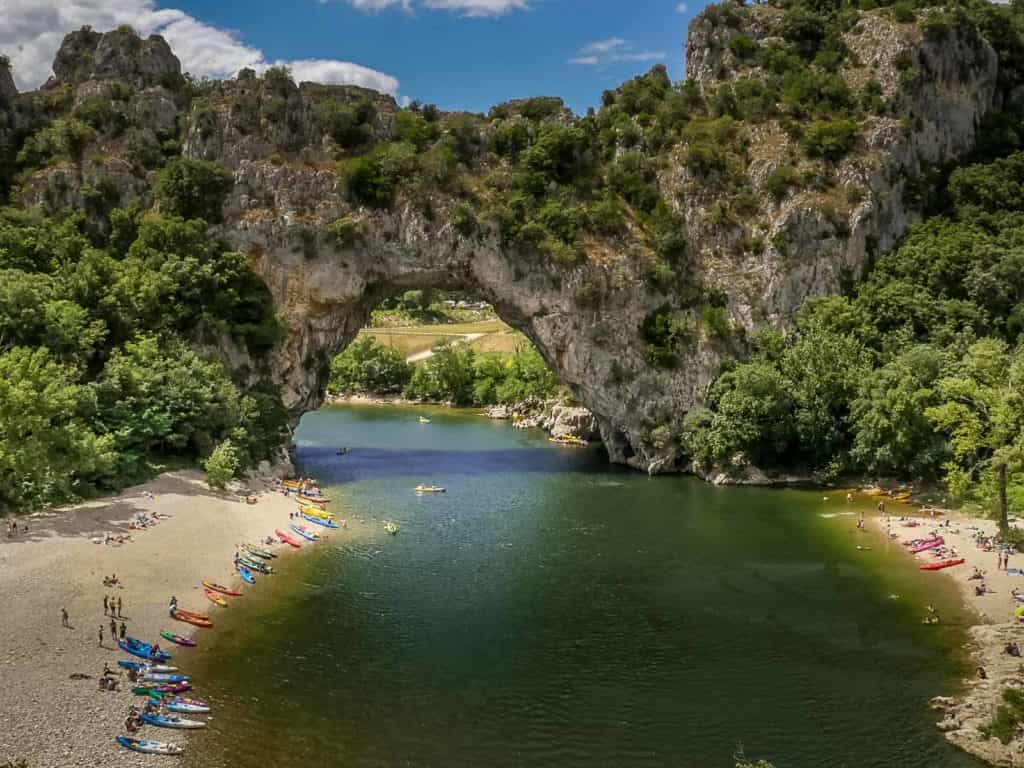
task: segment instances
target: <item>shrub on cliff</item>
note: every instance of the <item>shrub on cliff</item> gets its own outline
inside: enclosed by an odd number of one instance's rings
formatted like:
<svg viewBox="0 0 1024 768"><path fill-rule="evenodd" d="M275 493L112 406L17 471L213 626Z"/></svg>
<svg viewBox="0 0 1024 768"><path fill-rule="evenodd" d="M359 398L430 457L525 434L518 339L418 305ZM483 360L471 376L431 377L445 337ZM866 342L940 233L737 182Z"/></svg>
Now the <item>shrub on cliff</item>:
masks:
<svg viewBox="0 0 1024 768"><path fill-rule="evenodd" d="M234 183L233 173L214 163L183 158L176 158L167 163L159 175L154 190L154 198L162 213L187 219L200 219L209 223L219 223L222 219L222 208L225 200Z"/></svg>
<svg viewBox="0 0 1024 768"><path fill-rule="evenodd" d="M833 161L839 160L853 148L856 142L858 126L854 121L845 119L838 120L822 120L814 121L808 128L804 136L802 144L805 151L809 157L819 157Z"/></svg>

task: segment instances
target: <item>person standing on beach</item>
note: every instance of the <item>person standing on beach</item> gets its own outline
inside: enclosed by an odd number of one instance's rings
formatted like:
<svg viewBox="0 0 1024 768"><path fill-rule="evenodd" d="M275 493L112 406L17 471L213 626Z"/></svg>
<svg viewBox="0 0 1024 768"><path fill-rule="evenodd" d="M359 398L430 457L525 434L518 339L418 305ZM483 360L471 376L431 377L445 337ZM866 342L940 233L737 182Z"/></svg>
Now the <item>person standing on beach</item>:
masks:
<svg viewBox="0 0 1024 768"><path fill-rule="evenodd" d="M117 597L117 616L120 617L122 616L122 601L121 597Z"/></svg>
<svg viewBox="0 0 1024 768"><path fill-rule="evenodd" d="M103 626L101 625L99 626L98 637L98 643L101 648L103 645Z"/></svg>
<svg viewBox="0 0 1024 768"><path fill-rule="evenodd" d="M110 634L112 639L116 640L117 636L117 626L115 620L111 617L110 624Z"/></svg>
<svg viewBox="0 0 1024 768"><path fill-rule="evenodd" d="M103 598L103 602L104 616L106 616L108 612L108 596L105 594Z"/></svg>
<svg viewBox="0 0 1024 768"><path fill-rule="evenodd" d="M62 608L61 612L62 616L62 626L66 628L70 628L69 621L69 616L66 608Z"/></svg>
<svg viewBox="0 0 1024 768"><path fill-rule="evenodd" d="M124 640L126 633L126 626L123 620L120 625L120 640Z"/></svg>

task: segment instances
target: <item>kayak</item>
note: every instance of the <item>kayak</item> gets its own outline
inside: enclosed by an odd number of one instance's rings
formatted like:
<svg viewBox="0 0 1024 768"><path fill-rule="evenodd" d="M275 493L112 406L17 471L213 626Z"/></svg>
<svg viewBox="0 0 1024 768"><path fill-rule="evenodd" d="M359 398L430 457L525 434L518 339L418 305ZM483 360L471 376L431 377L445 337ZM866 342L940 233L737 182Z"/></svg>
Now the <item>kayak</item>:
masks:
<svg viewBox="0 0 1024 768"><path fill-rule="evenodd" d="M944 539L941 537L920 543L910 548L910 553L918 553L935 548L944 544Z"/></svg>
<svg viewBox="0 0 1024 768"><path fill-rule="evenodd" d="M243 565L239 564L237 567L240 575L246 583L250 584L254 584L255 580L254 576L250 570Z"/></svg>
<svg viewBox="0 0 1024 768"><path fill-rule="evenodd" d="M127 653L148 660L152 660L165 661L170 660L171 656L168 652L161 650L153 656L153 646L138 640L129 636L123 639L118 640L118 646Z"/></svg>
<svg viewBox="0 0 1024 768"><path fill-rule="evenodd" d="M254 571L267 575L272 574L273 570L271 566L268 566L258 561L243 557L238 560L240 564Z"/></svg>
<svg viewBox="0 0 1024 768"><path fill-rule="evenodd" d="M149 682L164 683L182 683L189 682L189 677L181 674L165 673L156 673L144 672L142 680L143 683Z"/></svg>
<svg viewBox="0 0 1024 768"><path fill-rule="evenodd" d="M330 500L325 497L319 497L311 496L300 493L297 496L297 500L302 503L312 504L325 509Z"/></svg>
<svg viewBox="0 0 1024 768"><path fill-rule="evenodd" d="M150 740L123 736L119 736L115 739L120 745L128 749L142 753L164 755L182 755L183 749L177 745Z"/></svg>
<svg viewBox="0 0 1024 768"><path fill-rule="evenodd" d="M250 554L265 560L270 560L276 557L276 555L261 549L248 545L244 545L244 549Z"/></svg>
<svg viewBox="0 0 1024 768"><path fill-rule="evenodd" d="M307 514L316 517L333 520L335 517L334 513L308 506L304 508L300 508L299 513L302 514Z"/></svg>
<svg viewBox="0 0 1024 768"><path fill-rule="evenodd" d="M966 562L962 557L957 559L951 559L932 563L924 564L919 567L922 570L934 571L958 565Z"/></svg>
<svg viewBox="0 0 1024 768"><path fill-rule="evenodd" d="M300 542L289 535L285 533L280 530L275 530L275 533L280 540L285 543L293 547L298 548L302 547Z"/></svg>
<svg viewBox="0 0 1024 768"><path fill-rule="evenodd" d="M183 693L191 688L190 683L183 682L181 683L174 683L152 684L133 687L132 692L137 695L152 696L158 695Z"/></svg>
<svg viewBox="0 0 1024 768"><path fill-rule="evenodd" d="M290 527L302 537L314 542L318 541L319 537L318 534L311 532L299 525L295 524L291 524Z"/></svg>
<svg viewBox="0 0 1024 768"><path fill-rule="evenodd" d="M212 627L213 625L208 616L178 609L173 612L172 617L180 621L202 627Z"/></svg>
<svg viewBox="0 0 1024 768"><path fill-rule="evenodd" d="M146 670L155 673L166 673L179 671L177 667L165 665L157 665L149 664L127 660L118 660L118 666L127 669L132 669L137 671Z"/></svg>
<svg viewBox="0 0 1024 768"><path fill-rule="evenodd" d="M205 596L212 602L220 606L225 607L229 604L222 596L210 589L205 589L204 592Z"/></svg>
<svg viewBox="0 0 1024 768"><path fill-rule="evenodd" d="M166 630L161 630L160 635L164 638L179 645L195 647L196 645L196 641L186 637L174 634Z"/></svg>
<svg viewBox="0 0 1024 768"><path fill-rule="evenodd" d="M206 723L201 721L188 720L172 715L155 715L143 714L139 716L142 722L161 727L180 729L200 729L206 727Z"/></svg>
<svg viewBox="0 0 1024 768"><path fill-rule="evenodd" d="M164 696L151 699L152 703L158 706L162 700L168 711L180 713L205 714L211 711L209 705L204 701L177 696Z"/></svg>
<svg viewBox="0 0 1024 768"><path fill-rule="evenodd" d="M242 592L205 580L201 582L206 589L229 596L242 596Z"/></svg>
<svg viewBox="0 0 1024 768"><path fill-rule="evenodd" d="M325 527L337 529L339 526L334 520L322 518L307 514L303 512L304 513L300 513L301 517L312 523Z"/></svg>

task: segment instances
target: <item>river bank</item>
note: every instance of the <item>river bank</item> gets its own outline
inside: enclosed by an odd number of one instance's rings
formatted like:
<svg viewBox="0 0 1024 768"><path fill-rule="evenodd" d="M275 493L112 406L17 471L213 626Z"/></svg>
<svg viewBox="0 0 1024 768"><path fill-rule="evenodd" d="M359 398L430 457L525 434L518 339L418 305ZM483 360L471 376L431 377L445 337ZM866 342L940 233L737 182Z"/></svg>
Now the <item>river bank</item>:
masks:
<svg viewBox="0 0 1024 768"><path fill-rule="evenodd" d="M937 696L931 706L943 716L936 724L949 741L969 753L993 765L1014 767L1024 765L1024 741L1019 737L1007 744L984 735L983 731L992 721L1006 688L1024 689L1024 666L1020 657L1005 653L1007 643L1024 643L1024 627L1013 617L1017 602L1011 593L1014 588L1024 589L1024 563L1024 554L1011 555L1006 569L999 568L997 551L978 545L978 538L991 539L998 532L998 525L992 520L963 516L953 512L945 516L914 515L878 516L872 520L888 541L900 542L940 535L948 552L934 556L930 550L914 555L907 554L922 565L949 557L963 558L964 564L941 570L936 576L953 579L959 588L965 604L981 621L968 630L973 667L963 682L963 691L954 696ZM971 579L976 569L984 572L984 579ZM983 679L977 672L978 667L985 670ZM986 590L979 594L981 584Z"/></svg>
<svg viewBox="0 0 1024 768"><path fill-rule="evenodd" d="M0 592L5 610L0 629L0 761L26 759L30 768L103 765L108 768L149 764L152 758L127 751L115 743L130 704L138 702L126 677L117 692L99 691L97 681L105 663L115 668L118 659L126 658L110 635L110 617L103 614L104 595L122 600L127 634L149 642L159 641L161 628L186 636L194 629L199 643L214 630L200 630L167 617L168 598L175 595L183 609L210 614L216 624L219 608L206 599L199 582L204 579L224 584L239 584L232 562L238 544L256 543L286 525L296 502L273 490L272 481L253 481L245 491L256 496L256 504L247 504L239 493L221 494L208 489L202 473L192 470L169 473L118 495L19 520L19 535L0 539ZM184 744L184 732L146 727L142 737ZM174 661L187 675L189 650L173 646ZM139 531L128 527L140 515L159 518L155 525ZM107 535L131 537L121 545L103 543ZM102 579L116 573L119 587L105 587ZM70 628L62 628L61 609L68 610ZM202 681L196 681L196 696L203 697ZM290 547L275 548L283 556ZM97 639L102 626L103 644Z"/></svg>

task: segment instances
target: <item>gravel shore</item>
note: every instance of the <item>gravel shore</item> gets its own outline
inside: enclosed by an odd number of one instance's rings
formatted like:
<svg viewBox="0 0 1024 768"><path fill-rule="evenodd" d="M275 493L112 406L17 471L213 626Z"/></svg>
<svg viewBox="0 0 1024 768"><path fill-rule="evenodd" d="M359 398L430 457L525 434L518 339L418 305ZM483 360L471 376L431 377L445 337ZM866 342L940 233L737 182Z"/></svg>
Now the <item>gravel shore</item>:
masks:
<svg viewBox="0 0 1024 768"><path fill-rule="evenodd" d="M167 474L113 497L17 521L30 529L14 538L0 537L0 593L4 619L0 624L0 763L25 758L31 768L64 768L74 766L149 766L161 759L133 753L115 744L129 706L138 702L126 677L119 692L105 692L97 689L104 662L113 667L124 655L110 636L110 617L103 614L103 595L122 599L127 634L149 642L158 642L161 628L186 636L194 629L199 643L211 630L196 629L167 617L168 597L176 594L181 608L209 614L215 620L219 608L206 599L199 582L205 578L223 584L240 584L231 562L238 543L256 543L286 525L296 503L270 488L269 482L253 491L258 503L249 505L237 494L218 494L208 489L200 472L184 471ZM157 513L171 517L146 530L128 530L128 523L139 513ZM182 732L146 727L141 736L185 745L188 737ZM121 545L105 545L102 538L107 534L130 534L132 540ZM116 573L121 587L103 587L103 577ZM68 610L70 628L61 627L61 608ZM196 681L196 695L202 697L202 681ZM299 551L280 546L281 555ZM89 675L88 679L70 679L75 673ZM97 633L102 625L104 638L100 647Z"/></svg>

